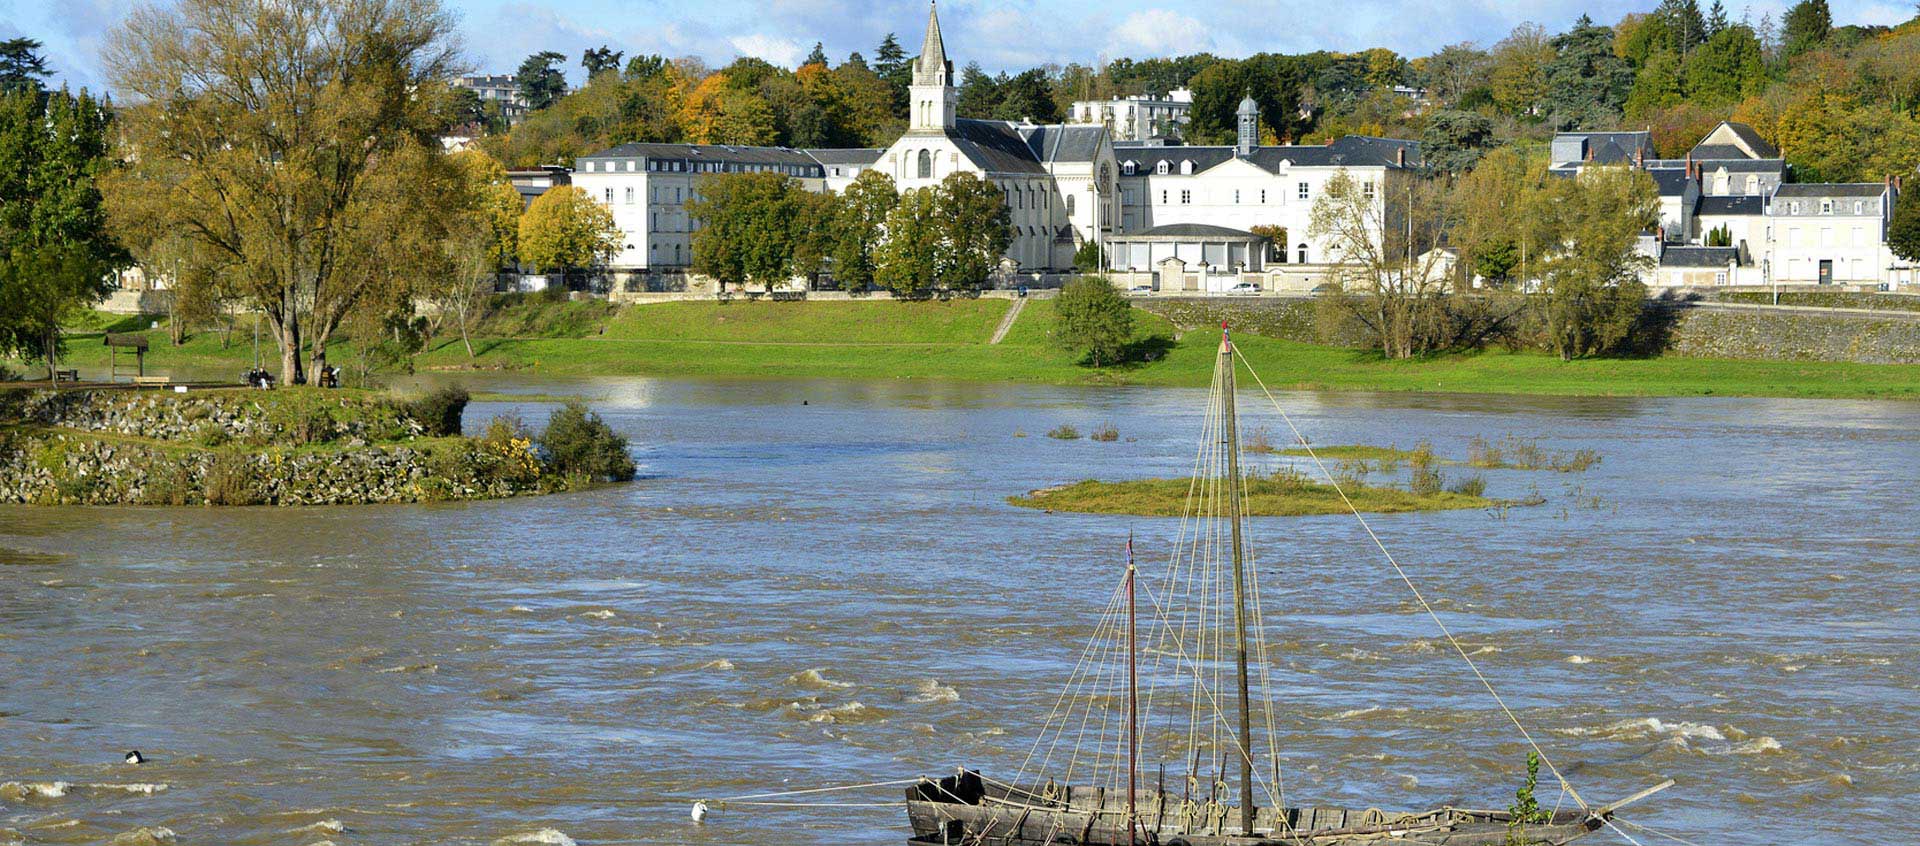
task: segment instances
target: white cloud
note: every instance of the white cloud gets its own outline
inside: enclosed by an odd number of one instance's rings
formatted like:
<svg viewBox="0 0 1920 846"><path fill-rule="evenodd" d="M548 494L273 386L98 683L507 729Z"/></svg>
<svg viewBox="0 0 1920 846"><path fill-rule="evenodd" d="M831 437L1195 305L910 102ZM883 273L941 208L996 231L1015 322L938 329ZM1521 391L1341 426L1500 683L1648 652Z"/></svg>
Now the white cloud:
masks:
<svg viewBox="0 0 1920 846"><path fill-rule="evenodd" d="M757 33L730 37L727 41L739 55L756 57L785 68L796 68L810 49L793 39Z"/></svg>
<svg viewBox="0 0 1920 846"><path fill-rule="evenodd" d="M1215 42L1211 29L1196 18L1166 9L1156 8L1132 12L1114 28L1107 47L1113 55L1146 56L1165 56L1189 54L1213 49Z"/></svg>

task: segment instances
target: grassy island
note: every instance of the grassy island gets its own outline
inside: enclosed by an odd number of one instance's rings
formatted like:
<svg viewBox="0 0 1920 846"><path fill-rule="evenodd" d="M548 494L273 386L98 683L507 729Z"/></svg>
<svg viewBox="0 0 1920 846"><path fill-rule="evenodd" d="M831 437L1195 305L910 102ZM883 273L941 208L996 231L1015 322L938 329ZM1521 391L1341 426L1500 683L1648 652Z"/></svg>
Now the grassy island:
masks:
<svg viewBox="0 0 1920 846"><path fill-rule="evenodd" d="M1090 480L1037 490L1007 498L1010 504L1029 508L1086 513L1176 517L1184 514L1191 485L1190 479L1145 479L1113 482ZM1248 516L1293 516L1347 513L1347 507L1333 486L1293 478L1266 476L1249 478L1243 506ZM1347 487L1347 494L1356 510L1379 513L1487 508L1514 503L1461 492L1442 490L1420 493L1398 488L1361 485Z"/></svg>

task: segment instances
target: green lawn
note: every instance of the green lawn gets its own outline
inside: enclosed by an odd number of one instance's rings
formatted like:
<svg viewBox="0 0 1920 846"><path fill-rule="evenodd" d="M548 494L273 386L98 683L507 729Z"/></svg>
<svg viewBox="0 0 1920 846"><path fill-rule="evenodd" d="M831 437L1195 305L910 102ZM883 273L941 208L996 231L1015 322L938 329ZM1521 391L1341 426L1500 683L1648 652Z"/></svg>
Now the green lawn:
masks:
<svg viewBox="0 0 1920 846"><path fill-rule="evenodd" d="M954 379L1072 384L1137 384L1199 387L1208 384L1219 340L1218 329L1191 331L1178 339L1166 319L1136 310L1138 341L1156 360L1100 370L1080 367L1050 341L1052 301L1032 299L1001 345L986 344L1011 302L997 299L938 302L678 302L614 308L603 303L534 303L525 299L489 318L475 342L480 357L470 361L457 337L437 338L415 362L422 369L522 370L559 376L623 375ZM1242 353L1272 390L1292 389L1633 396L1704 395L1920 398L1920 366L1818 362L1786 362L1679 358L1561 360L1545 354L1490 352L1388 362L1369 352L1272 339L1241 332L1235 336ZM243 325L223 350L218 332L200 332L178 349L169 344L164 330L154 330L148 368L162 372L178 367L235 376L252 362L250 329ZM147 325L148 318L99 318L70 336L67 362L85 368L103 368L107 357L96 328L112 320L116 329ZM261 358L274 368L278 359L270 341L263 340ZM32 365L15 362L14 369L32 374ZM342 349L333 354L338 363L351 359ZM1243 387L1256 387L1243 370Z"/></svg>

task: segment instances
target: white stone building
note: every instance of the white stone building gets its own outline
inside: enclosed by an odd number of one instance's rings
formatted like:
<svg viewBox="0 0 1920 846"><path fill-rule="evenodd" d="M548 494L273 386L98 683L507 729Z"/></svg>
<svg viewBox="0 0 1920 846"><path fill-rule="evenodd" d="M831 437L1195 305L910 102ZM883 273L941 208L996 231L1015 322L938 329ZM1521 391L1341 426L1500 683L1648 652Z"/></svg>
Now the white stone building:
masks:
<svg viewBox="0 0 1920 846"><path fill-rule="evenodd" d="M1766 259L1772 282L1780 284L1836 284L1851 285L1887 283L1897 263L1885 240L1897 194L1893 179L1883 183L1787 184L1776 188L1765 212L1772 233Z"/></svg>
<svg viewBox="0 0 1920 846"><path fill-rule="evenodd" d="M1154 139L1178 140L1185 137L1190 118L1192 95L1190 90L1182 88L1168 92L1165 97L1135 96L1093 101L1077 101L1072 104L1068 118L1072 124L1104 126L1115 141L1144 141Z"/></svg>
<svg viewBox="0 0 1920 846"><path fill-rule="evenodd" d="M705 145L635 143L622 145L578 158L571 182L608 208L626 237L620 251L609 264L616 275L683 271L691 262L691 234L695 226L686 206L696 195L699 179L710 174L763 172L779 173L794 178L811 190L825 190L824 167L808 154L794 149Z"/></svg>

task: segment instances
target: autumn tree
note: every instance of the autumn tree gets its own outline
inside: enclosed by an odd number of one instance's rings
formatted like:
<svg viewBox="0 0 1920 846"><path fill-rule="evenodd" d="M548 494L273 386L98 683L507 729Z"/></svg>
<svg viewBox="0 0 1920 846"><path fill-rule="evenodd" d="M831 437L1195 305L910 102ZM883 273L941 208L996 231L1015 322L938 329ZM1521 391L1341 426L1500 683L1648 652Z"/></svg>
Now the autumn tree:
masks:
<svg viewBox="0 0 1920 846"><path fill-rule="evenodd" d="M107 58L116 88L129 98L120 115L129 166L106 185L116 221L157 220L190 238L213 271L241 286L245 300L266 317L280 346L283 382L304 382L303 350L318 367L334 332L362 298L415 255L399 234L429 232L440 225L439 198L426 190L448 166L433 135L444 126L448 86L457 69L452 18L433 0L289 0L268 4L240 0L180 0L172 5L138 8L114 34Z"/></svg>
<svg viewBox="0 0 1920 846"><path fill-rule="evenodd" d="M1782 45L1785 55L1790 58L1807 52L1824 43L1832 30L1832 19L1827 0L1802 0L1789 9L1783 21Z"/></svg>
<svg viewBox="0 0 1920 846"><path fill-rule="evenodd" d="M1658 195L1650 175L1624 166L1585 168L1577 178L1549 183L1553 241L1543 261L1542 288L1545 334L1548 347L1564 360L1616 351L1628 340L1645 304L1646 288L1640 277L1652 267L1652 260L1637 249L1638 237L1658 224Z"/></svg>
<svg viewBox="0 0 1920 846"><path fill-rule="evenodd" d="M559 271L569 287L574 272L607 262L620 250L624 236L608 210L577 186L565 185L551 188L532 202L521 217L518 232L518 250L520 259L541 272Z"/></svg>
<svg viewBox="0 0 1920 846"><path fill-rule="evenodd" d="M458 194L441 248L446 258L445 272L427 282L425 294L436 306L437 330L451 320L458 329L469 358L475 355L470 336L471 325L494 290L501 270L517 261L522 201L500 163L482 153L469 151L452 156L458 175L452 187Z"/></svg>
<svg viewBox="0 0 1920 846"><path fill-rule="evenodd" d="M1337 294L1329 300L1359 323L1387 358L1404 359L1434 350L1452 339L1444 327L1445 309L1442 299L1452 287L1438 246L1445 242L1453 217L1448 210L1448 197L1438 181L1400 178L1383 185L1364 182L1343 169L1328 180L1312 207L1308 237L1325 245Z"/></svg>
<svg viewBox="0 0 1920 846"><path fill-rule="evenodd" d="M1901 197L1897 199L1887 238L1888 245L1894 254L1909 262L1920 262L1920 195L1912 198Z"/></svg>
<svg viewBox="0 0 1920 846"><path fill-rule="evenodd" d="M1540 114L1540 105L1547 89L1546 68L1555 58L1555 50L1542 27L1532 23L1524 23L1514 28L1508 37L1496 44L1492 52L1492 66L1489 80L1493 102L1502 113L1518 117L1531 117Z"/></svg>
<svg viewBox="0 0 1920 846"><path fill-rule="evenodd" d="M838 200L833 228L835 239L832 255L834 280L846 291L864 291L875 282L879 252L885 233L884 225L899 199L899 194L891 178L880 170L870 169L860 173L842 193Z"/></svg>

